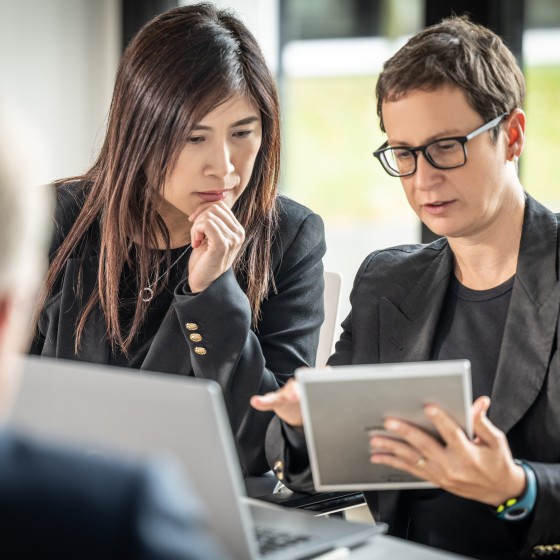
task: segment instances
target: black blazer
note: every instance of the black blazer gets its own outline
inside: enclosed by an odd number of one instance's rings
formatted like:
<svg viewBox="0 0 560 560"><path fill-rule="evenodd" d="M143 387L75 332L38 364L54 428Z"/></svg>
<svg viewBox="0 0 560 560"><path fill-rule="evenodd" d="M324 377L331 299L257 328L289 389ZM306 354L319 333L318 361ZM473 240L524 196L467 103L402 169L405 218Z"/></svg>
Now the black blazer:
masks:
<svg viewBox="0 0 560 560"><path fill-rule="evenodd" d="M0 434L0 555L5 560L38 558L110 560L140 559L145 560L211 560L229 557L211 535L202 519L200 505L186 488L171 464L160 460L143 463L92 456L45 444L5 431Z"/></svg>
<svg viewBox="0 0 560 560"><path fill-rule="evenodd" d="M506 435L514 457L528 461L535 471L538 483L538 498L528 529L522 533L518 528L513 539L521 557L530 557L532 547L560 543L560 361L558 324L560 316L559 245L559 228L556 216L533 199L527 196L518 264L500 352L489 417ZM343 323L343 332L329 361L330 366L429 360L438 321L452 271L453 255L446 239L442 238L428 245L409 245L373 252L363 263L356 277L351 297L352 311ZM271 424L267 438L267 452L270 464L282 461L286 485L297 490L313 491L310 468L290 473L289 449L281 423L276 418ZM376 492L368 492L366 497L377 518L394 525L399 491Z"/></svg>
<svg viewBox="0 0 560 560"><path fill-rule="evenodd" d="M301 205L285 197L279 197L277 201L280 219L273 246L273 273L276 291L271 289L261 308L262 315L256 329L252 330L250 305L243 289L231 270L227 271L203 292L193 295L184 292L185 281L176 288L173 302L140 369L213 379L222 387L244 474L261 474L269 469L264 452L264 438L272 414L255 411L249 404L250 396L275 390L289 378L297 367L314 365L320 327L324 318L323 303L323 271L322 258L326 250L323 223L320 217ZM74 354L75 327L82 308L74 292L79 265L83 265L83 303L95 288L99 262L97 237L93 231L68 261L64 273L44 309L38 326L39 334L31 348L32 353L53 357L108 364L110 356L110 347L106 339L106 324L99 306L89 317L80 354ZM51 250L51 258L74 222L82 204L86 189L77 182L57 188L56 230ZM200 342L192 342L187 324L203 337ZM194 350L198 345L206 349L206 355L196 354Z"/></svg>

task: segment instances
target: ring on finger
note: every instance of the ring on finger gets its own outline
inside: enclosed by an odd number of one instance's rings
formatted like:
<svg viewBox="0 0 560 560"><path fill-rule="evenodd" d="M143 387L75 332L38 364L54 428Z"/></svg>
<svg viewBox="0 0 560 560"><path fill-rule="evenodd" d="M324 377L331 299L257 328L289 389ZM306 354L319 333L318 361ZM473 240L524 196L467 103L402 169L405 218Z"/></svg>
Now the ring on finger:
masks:
<svg viewBox="0 0 560 560"><path fill-rule="evenodd" d="M427 463L427 459L425 457L421 456L420 457L415 464L415 468L420 471L424 469L425 468Z"/></svg>

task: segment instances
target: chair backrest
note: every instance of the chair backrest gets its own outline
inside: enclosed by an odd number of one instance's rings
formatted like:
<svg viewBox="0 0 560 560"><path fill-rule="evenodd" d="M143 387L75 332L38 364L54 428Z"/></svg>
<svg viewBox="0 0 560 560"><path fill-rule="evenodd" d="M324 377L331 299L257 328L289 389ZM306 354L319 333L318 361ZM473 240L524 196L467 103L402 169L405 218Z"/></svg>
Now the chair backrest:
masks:
<svg viewBox="0 0 560 560"><path fill-rule="evenodd" d="M341 276L338 272L324 271L324 296L325 318L320 330L319 342L316 359L316 366L321 367L325 365L333 350L335 340L334 339L338 320L339 304L342 280Z"/></svg>

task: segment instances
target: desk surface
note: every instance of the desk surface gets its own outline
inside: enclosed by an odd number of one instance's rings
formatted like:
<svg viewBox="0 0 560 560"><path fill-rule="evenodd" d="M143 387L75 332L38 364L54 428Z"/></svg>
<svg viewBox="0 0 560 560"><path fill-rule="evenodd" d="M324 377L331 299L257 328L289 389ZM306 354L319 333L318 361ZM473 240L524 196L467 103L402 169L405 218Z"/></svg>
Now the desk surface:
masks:
<svg viewBox="0 0 560 560"><path fill-rule="evenodd" d="M350 560L377 560L381 559L392 560L457 560L467 557L460 556L433 548L420 545L386 535L379 535L371 538L367 544L354 550L348 556L340 555L336 555L336 553L327 553L316 558L316 560L335 560L347 558Z"/></svg>

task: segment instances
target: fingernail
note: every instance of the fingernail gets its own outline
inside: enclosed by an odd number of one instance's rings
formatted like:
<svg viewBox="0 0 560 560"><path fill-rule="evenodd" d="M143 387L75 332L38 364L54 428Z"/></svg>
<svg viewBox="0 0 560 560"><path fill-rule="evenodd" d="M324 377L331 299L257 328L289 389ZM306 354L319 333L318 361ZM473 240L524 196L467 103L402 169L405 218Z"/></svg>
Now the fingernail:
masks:
<svg viewBox="0 0 560 560"><path fill-rule="evenodd" d="M425 409L425 414L430 417L434 417L437 416L438 412L437 408L433 406L427 406Z"/></svg>
<svg viewBox="0 0 560 560"><path fill-rule="evenodd" d="M385 421L384 425L387 430L397 430L399 427L399 422L398 422L395 420L388 420L386 421Z"/></svg>

